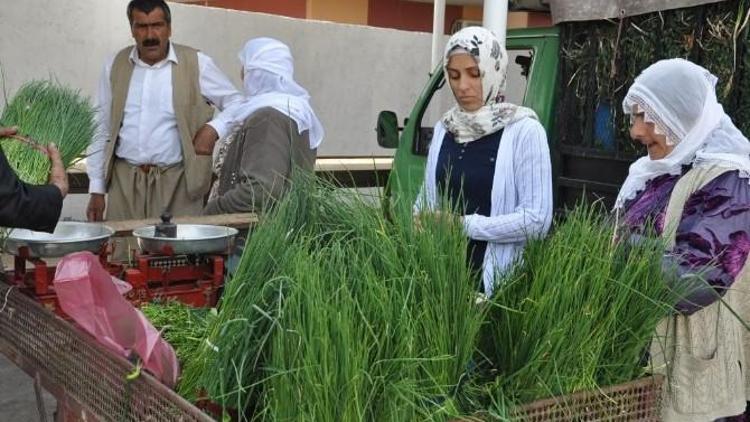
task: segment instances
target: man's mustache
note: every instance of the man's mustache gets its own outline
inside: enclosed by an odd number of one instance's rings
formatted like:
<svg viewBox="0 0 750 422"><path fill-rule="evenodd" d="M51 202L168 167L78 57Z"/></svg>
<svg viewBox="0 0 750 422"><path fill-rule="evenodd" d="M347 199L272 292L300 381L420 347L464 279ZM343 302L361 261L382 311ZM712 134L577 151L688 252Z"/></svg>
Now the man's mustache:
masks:
<svg viewBox="0 0 750 422"><path fill-rule="evenodd" d="M160 44L160 40L158 39L145 39L142 44L145 47L150 47L157 46Z"/></svg>

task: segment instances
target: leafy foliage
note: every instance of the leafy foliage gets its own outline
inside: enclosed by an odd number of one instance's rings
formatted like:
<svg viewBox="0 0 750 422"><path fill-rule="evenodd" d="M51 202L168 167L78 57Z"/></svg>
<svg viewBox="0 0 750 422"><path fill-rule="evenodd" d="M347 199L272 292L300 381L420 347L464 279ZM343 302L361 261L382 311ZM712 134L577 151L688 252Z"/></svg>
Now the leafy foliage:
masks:
<svg viewBox="0 0 750 422"><path fill-rule="evenodd" d="M91 142L95 133L94 110L88 98L81 96L79 92L52 81L32 81L23 85L5 108L0 119L0 125L8 127L17 125L20 134L42 145L55 143L60 151L64 166L69 167L86 149ZM11 165L22 180L28 183L39 184L47 182L50 166L48 157L29 145L4 138L0 143Z"/></svg>
<svg viewBox="0 0 750 422"><path fill-rule="evenodd" d="M701 6L663 11L618 20L566 23L562 24L560 114L569 117L558 122L562 144L575 146L603 148L602 140L596 137L594 127L594 114L599 104L610 104L612 112L611 118L617 142L615 152L630 154L639 152L628 136L629 118L621 111L621 105L628 88L639 73L651 64L661 59L681 57L695 62L705 67L718 77L717 97L743 133L750 134L750 106L746 105L750 92L750 61L747 49L750 9L748 0L731 0Z"/></svg>

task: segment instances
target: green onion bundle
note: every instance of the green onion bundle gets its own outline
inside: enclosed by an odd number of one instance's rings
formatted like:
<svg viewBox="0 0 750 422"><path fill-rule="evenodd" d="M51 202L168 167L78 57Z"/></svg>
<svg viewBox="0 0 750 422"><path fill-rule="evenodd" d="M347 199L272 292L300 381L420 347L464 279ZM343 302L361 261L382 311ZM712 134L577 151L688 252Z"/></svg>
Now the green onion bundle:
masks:
<svg viewBox="0 0 750 422"><path fill-rule="evenodd" d="M230 400L225 397L230 394L233 408L242 408L249 406L247 400L252 397L258 386L254 383L249 383L239 392L229 393L235 383L228 378L232 372L237 372L238 383L261 378L259 368L267 352L269 337L279 309L285 286L284 280L278 276L281 263L285 262L289 252L289 245L293 244L305 226L303 221L315 210L304 202L302 191L307 187L311 187L308 178L297 181L292 191L276 209L267 213L262 222L254 228L250 240L245 246L241 261L232 280L226 284L220 303L220 311L218 317L211 326L198 358L184 368L179 394L194 401L197 393L205 391L212 399L224 403Z"/></svg>
<svg viewBox="0 0 750 422"><path fill-rule="evenodd" d="M68 167L83 154L93 138L95 131L94 109L89 100L81 95L79 91L63 86L56 82L38 80L25 83L6 106L0 118L0 125L7 127L17 126L19 135L43 146L53 142L59 147L64 167ZM0 145L13 168L23 181L33 184L41 184L46 183L51 165L47 156L28 144L9 139L1 139Z"/></svg>
<svg viewBox="0 0 750 422"><path fill-rule="evenodd" d="M227 284L217 319L196 363L186 370L184 387L193 391L204 389L212 400L237 410L250 420L377 420L388 421L444 419L454 413L451 400L472 356L484 312L475 302L476 274L472 274L465 262L467 241L459 221L445 216L423 221L421 230L415 228L411 211L393 214L389 220L356 193L341 193L317 182L295 180L292 191L253 233L242 258L237 275Z"/></svg>
<svg viewBox="0 0 750 422"><path fill-rule="evenodd" d="M510 272L492 300L487 323L484 327L480 349L491 364L495 373L494 381L485 386L495 411L500 412L513 404L526 403L542 398L626 382L643 375L647 370L644 356L657 324L669 311L677 296L662 281L661 258L665 246L659 240L649 240L636 244L612 241L612 225L593 207L582 206L572 211L548 238L529 241L523 256L523 261Z"/></svg>

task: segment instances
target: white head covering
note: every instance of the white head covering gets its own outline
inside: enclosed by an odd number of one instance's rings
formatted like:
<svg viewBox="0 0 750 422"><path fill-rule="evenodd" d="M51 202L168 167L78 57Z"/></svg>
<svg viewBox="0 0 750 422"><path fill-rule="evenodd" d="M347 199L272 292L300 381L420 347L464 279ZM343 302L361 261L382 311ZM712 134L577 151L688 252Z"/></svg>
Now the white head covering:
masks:
<svg viewBox="0 0 750 422"><path fill-rule="evenodd" d="M482 94L484 98L484 105L478 110L474 112L465 112L457 104L443 116L442 121L447 130L455 136L455 140L460 143L470 142L496 132L513 122L526 117L538 119L533 110L508 103L500 102L505 89L507 76L508 54L493 33L483 27L467 27L454 34L449 40L445 49L443 66L447 78L447 67L450 56L457 54L470 54L478 64L482 81Z"/></svg>
<svg viewBox="0 0 750 422"><path fill-rule="evenodd" d="M750 177L750 143L734 125L717 100L715 89L717 78L704 68L684 59L671 59L658 61L644 70L634 81L622 103L625 114L644 113L644 121L654 123L656 132L666 136L667 144L676 146L666 157L652 161L649 156L641 157L630 166L628 175L617 197L615 208L620 208L644 188L648 181L663 174L680 175L683 165L723 165L739 169L744 177Z"/></svg>
<svg viewBox="0 0 750 422"><path fill-rule="evenodd" d="M266 107L271 107L287 115L295 121L300 133L309 130L310 149L316 149L320 144L324 136L324 131L321 123L309 104L310 96L306 90L294 81L293 74L293 59L289 48L280 41L270 38L256 38L247 41L239 55L244 71L243 85L248 99L239 114L240 120L244 120L257 110Z"/></svg>

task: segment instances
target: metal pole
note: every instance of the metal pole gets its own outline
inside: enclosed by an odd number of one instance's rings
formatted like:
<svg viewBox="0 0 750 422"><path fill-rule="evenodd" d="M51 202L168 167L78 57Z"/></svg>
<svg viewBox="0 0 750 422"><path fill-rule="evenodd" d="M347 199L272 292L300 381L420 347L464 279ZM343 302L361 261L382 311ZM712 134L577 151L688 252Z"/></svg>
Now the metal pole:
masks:
<svg viewBox="0 0 750 422"><path fill-rule="evenodd" d="M484 0L483 17L483 26L488 29L494 32L502 45L505 45L507 25L508 5L508 0Z"/></svg>
<svg viewBox="0 0 750 422"><path fill-rule="evenodd" d="M445 11L446 5L445 0L434 0L433 21L432 46L432 61L430 71L431 73L442 59L443 41L445 26Z"/></svg>

